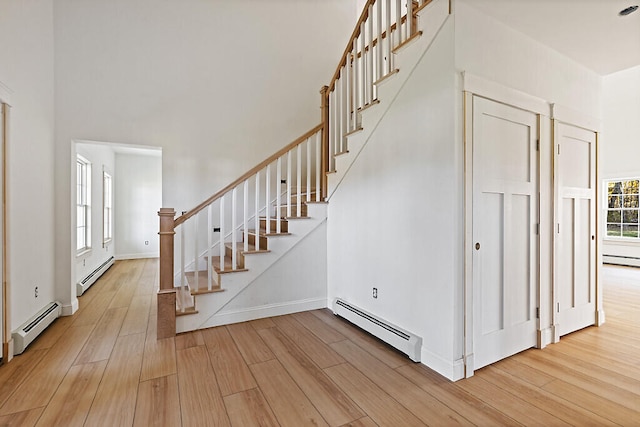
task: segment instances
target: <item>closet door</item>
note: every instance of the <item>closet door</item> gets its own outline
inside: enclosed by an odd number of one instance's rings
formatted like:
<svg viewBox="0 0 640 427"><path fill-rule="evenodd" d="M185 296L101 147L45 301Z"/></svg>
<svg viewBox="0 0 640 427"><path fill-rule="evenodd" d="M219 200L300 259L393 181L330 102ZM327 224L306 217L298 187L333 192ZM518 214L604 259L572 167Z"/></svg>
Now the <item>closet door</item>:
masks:
<svg viewBox="0 0 640 427"><path fill-rule="evenodd" d="M596 181L595 176L596 162L596 133L591 131L555 121L554 126L556 193L556 217L554 269L555 273L554 294L555 322L558 335L561 336L594 324L596 317L596 286L595 281L596 259Z"/></svg>
<svg viewBox="0 0 640 427"><path fill-rule="evenodd" d="M538 239L536 233L538 197L538 159L536 147L538 137L537 114L475 96L473 102L472 158L473 166L473 249L473 338L474 370L536 345L536 292L538 288L537 266L538 254Z"/></svg>

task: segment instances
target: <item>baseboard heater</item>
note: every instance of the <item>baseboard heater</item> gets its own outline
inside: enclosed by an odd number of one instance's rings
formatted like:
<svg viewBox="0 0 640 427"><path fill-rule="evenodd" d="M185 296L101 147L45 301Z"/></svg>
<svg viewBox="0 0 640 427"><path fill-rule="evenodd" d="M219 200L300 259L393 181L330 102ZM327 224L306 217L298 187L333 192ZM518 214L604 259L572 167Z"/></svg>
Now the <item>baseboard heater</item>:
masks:
<svg viewBox="0 0 640 427"><path fill-rule="evenodd" d="M106 261L98 267L81 281L77 283L76 291L78 296L80 296L106 271L114 264L115 258L112 256Z"/></svg>
<svg viewBox="0 0 640 427"><path fill-rule="evenodd" d="M14 355L21 354L32 341L57 318L60 316L62 308L61 304L57 301L49 304L34 316L28 320L16 330L12 334L12 338L14 342Z"/></svg>
<svg viewBox="0 0 640 427"><path fill-rule="evenodd" d="M415 362L420 362L421 356L422 338L416 335L391 324L363 310L352 305L341 299L335 298L333 305L333 310L335 314L342 317L404 353Z"/></svg>
<svg viewBox="0 0 640 427"><path fill-rule="evenodd" d="M625 256L615 255L608 255L604 254L603 257L603 263L608 264L620 265L625 266L640 267L640 258L636 257Z"/></svg>

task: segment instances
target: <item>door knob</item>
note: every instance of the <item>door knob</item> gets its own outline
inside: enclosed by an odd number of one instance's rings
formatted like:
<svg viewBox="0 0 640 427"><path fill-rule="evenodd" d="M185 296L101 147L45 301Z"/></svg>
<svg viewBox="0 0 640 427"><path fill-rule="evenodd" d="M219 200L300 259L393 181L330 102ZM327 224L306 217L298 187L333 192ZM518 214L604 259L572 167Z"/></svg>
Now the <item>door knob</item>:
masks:
<svg viewBox="0 0 640 427"><path fill-rule="evenodd" d="M478 241L475 245L475 249L478 250L480 249L480 244Z"/></svg>

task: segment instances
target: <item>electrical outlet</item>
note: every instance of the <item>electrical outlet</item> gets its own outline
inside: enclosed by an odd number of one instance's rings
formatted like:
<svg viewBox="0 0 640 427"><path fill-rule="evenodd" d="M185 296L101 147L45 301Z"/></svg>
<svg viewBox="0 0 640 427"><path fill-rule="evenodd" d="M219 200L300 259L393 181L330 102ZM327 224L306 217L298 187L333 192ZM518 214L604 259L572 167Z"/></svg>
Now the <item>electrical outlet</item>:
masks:
<svg viewBox="0 0 640 427"><path fill-rule="evenodd" d="M34 293L34 297L37 298L38 296L38 286L35 286Z"/></svg>
<svg viewBox="0 0 640 427"><path fill-rule="evenodd" d="M375 286L373 289L372 295L374 299L377 299L378 295L378 290Z"/></svg>
<svg viewBox="0 0 640 427"><path fill-rule="evenodd" d="M149 245L149 241L147 240L145 240L144 244L147 245Z"/></svg>

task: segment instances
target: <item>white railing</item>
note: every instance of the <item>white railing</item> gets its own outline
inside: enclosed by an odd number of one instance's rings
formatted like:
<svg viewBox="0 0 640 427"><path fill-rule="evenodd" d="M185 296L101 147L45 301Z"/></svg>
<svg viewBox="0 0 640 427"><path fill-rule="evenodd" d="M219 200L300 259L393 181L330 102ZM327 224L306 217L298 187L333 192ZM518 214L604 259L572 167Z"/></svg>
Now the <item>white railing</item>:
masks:
<svg viewBox="0 0 640 427"><path fill-rule="evenodd" d="M329 112L328 117L328 171L335 170L334 156L347 152L347 136L361 128L359 112L377 102L377 84L397 71L393 62L393 52L416 35L416 12L431 2L431 0L410 1L400 0L368 0L326 93Z"/></svg>
<svg viewBox="0 0 640 427"><path fill-rule="evenodd" d="M193 305L193 294L222 291L221 275L245 269L244 254L268 251L266 236L282 233L282 221L287 217L303 216L303 201L321 201L321 177L323 170L321 162L323 125L319 125L268 159L202 204L176 218L173 225L177 242L175 246L173 284L177 291L176 300L179 312L188 311Z"/></svg>

